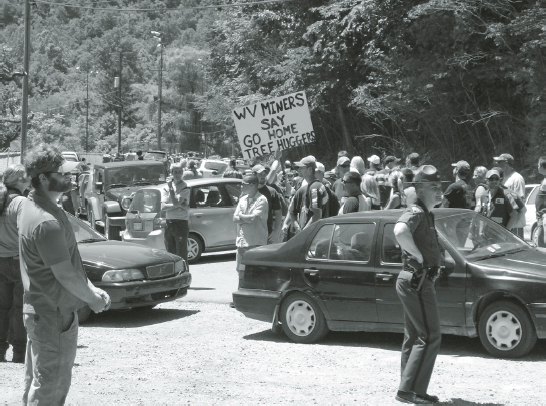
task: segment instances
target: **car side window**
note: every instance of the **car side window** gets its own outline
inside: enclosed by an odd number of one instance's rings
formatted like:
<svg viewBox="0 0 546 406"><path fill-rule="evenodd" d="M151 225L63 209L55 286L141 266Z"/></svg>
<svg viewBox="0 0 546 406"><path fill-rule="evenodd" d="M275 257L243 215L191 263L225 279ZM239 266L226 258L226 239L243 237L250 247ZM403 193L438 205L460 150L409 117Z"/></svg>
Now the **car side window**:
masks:
<svg viewBox="0 0 546 406"><path fill-rule="evenodd" d="M239 183L228 183L230 184L225 184L226 189L229 195L232 202L233 206L237 206L239 199L241 195L241 184Z"/></svg>
<svg viewBox="0 0 546 406"><path fill-rule="evenodd" d="M192 188L192 193L193 197L192 202L195 206L190 207L201 208L227 207L232 206L223 196L219 187L215 185L211 185L209 186L200 186Z"/></svg>
<svg viewBox="0 0 546 406"><path fill-rule="evenodd" d="M307 259L328 259L329 249L331 239L334 226L335 225L329 224L321 227L313 239L310 245L306 255Z"/></svg>
<svg viewBox="0 0 546 406"><path fill-rule="evenodd" d="M335 226L332 241L330 247L330 259L334 260L351 261L368 262L370 258L373 242L375 227L374 223L366 224L340 224Z"/></svg>
<svg viewBox="0 0 546 406"><path fill-rule="evenodd" d="M381 258L382 263L402 264L402 255L401 248L396 239L394 234L394 230L395 224L390 222L389 224L385 224L384 228L382 245Z"/></svg>

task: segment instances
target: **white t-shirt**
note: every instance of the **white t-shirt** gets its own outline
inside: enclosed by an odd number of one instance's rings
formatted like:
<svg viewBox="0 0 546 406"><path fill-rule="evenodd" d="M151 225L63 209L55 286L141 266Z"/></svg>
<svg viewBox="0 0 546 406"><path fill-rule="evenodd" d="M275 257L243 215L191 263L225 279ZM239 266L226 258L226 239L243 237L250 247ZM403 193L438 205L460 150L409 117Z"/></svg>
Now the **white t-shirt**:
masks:
<svg viewBox="0 0 546 406"><path fill-rule="evenodd" d="M503 180L503 185L517 193L518 197L519 196L523 201L525 197L525 182L522 176L519 173L515 172Z"/></svg>

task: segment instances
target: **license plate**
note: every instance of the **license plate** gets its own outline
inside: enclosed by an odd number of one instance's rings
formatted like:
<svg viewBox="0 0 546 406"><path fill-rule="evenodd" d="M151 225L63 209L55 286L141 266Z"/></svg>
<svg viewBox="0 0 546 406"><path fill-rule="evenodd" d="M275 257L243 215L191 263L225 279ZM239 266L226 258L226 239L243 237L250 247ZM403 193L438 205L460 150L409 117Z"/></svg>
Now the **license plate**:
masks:
<svg viewBox="0 0 546 406"><path fill-rule="evenodd" d="M134 224L133 222L133 227L135 231L143 230L142 229L142 223L140 222L135 222Z"/></svg>

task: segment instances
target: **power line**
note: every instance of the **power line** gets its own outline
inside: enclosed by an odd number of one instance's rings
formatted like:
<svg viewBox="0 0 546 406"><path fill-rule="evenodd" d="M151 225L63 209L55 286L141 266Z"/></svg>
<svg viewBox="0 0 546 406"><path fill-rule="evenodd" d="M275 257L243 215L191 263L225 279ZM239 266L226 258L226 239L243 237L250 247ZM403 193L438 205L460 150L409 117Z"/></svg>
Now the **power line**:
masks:
<svg viewBox="0 0 546 406"><path fill-rule="evenodd" d="M165 8L161 9L153 8L141 8L135 9L121 8L117 9L113 8L96 7L84 6L72 3L57 3L41 0L34 0L33 3L40 4L46 4L54 6L60 6L73 8L119 12L151 12L149 11L157 12L176 11L191 10L208 9L223 8L238 7L271 3L279 3L292 1L294 0L271 0L253 1L246 3L241 3L223 4L203 6L186 6L183 8Z"/></svg>

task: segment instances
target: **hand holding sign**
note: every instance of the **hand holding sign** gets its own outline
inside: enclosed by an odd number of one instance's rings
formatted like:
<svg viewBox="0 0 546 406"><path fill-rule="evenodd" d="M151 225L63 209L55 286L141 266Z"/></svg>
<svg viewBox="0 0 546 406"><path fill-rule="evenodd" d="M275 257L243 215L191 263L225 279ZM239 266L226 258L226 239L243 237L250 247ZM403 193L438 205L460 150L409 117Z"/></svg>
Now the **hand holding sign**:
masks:
<svg viewBox="0 0 546 406"><path fill-rule="evenodd" d="M233 117L244 158L250 158L271 153L310 143L315 141L315 135L312 125L307 100L304 92L295 93L233 110Z"/></svg>

